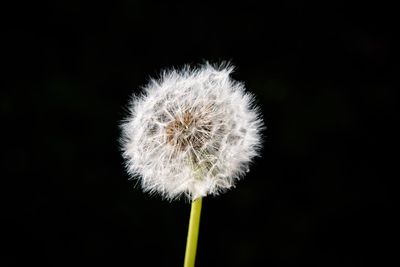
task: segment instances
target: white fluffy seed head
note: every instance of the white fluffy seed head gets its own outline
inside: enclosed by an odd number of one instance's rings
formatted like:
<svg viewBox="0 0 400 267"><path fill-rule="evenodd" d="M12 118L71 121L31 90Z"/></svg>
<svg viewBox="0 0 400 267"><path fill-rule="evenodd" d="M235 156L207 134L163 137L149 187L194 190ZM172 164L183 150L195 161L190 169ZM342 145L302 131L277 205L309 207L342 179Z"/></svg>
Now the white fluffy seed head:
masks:
<svg viewBox="0 0 400 267"><path fill-rule="evenodd" d="M230 77L233 67L227 64L215 67L208 63L196 69L186 67L182 70L165 71L159 80L153 80L145 87L142 95L133 97L130 107L130 114L122 125L123 136L121 144L128 172L135 178L139 179L143 190L153 193L157 192L169 200L185 195L191 200L208 195L215 195L232 187L248 170L248 166L252 159L258 154L261 143L261 137L260 132L263 126L258 110L253 103L253 96L245 90L243 84L232 80Z"/></svg>

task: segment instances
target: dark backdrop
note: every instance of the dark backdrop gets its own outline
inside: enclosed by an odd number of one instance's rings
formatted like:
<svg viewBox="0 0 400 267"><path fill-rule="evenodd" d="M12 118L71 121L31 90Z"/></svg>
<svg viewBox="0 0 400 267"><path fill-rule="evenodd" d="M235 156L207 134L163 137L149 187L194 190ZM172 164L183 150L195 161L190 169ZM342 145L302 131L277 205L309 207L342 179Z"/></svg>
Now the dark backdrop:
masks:
<svg viewBox="0 0 400 267"><path fill-rule="evenodd" d="M354 4L326 1L322 4L307 4L300 1L278 1L263 6L252 1L225 4L204 2L156 3L149 1L118 1L88 3L83 1L51 1L47 3L27 2L2 6L2 75L6 81L0 93L2 149L1 154L2 183L1 238L4 266L182 266L190 206L183 201L170 203L143 193L125 173L118 143L120 122L125 117L129 97L162 69L210 61L230 60L238 68L232 77L244 82L247 88L256 95L267 126L262 157L255 160L250 172L234 189L222 196L205 198L201 224L197 266L365 266L373 262L378 266L389 262L395 250L391 245L394 222L391 187L398 152L394 146L396 120L395 77L398 71L395 55L396 11L393 7L368 3Z"/></svg>

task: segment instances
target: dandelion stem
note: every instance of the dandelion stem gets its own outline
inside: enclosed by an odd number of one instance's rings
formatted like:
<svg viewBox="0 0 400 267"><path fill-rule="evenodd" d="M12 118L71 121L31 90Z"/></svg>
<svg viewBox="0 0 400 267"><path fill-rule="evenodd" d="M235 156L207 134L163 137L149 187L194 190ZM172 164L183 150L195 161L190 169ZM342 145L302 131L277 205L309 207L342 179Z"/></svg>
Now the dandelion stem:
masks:
<svg viewBox="0 0 400 267"><path fill-rule="evenodd" d="M197 199L193 201L191 205L191 209L189 225L187 241L186 248L184 264L184 267L194 267L195 265L196 252L197 246L198 236L199 232L200 218L202 203L202 198L197 198Z"/></svg>

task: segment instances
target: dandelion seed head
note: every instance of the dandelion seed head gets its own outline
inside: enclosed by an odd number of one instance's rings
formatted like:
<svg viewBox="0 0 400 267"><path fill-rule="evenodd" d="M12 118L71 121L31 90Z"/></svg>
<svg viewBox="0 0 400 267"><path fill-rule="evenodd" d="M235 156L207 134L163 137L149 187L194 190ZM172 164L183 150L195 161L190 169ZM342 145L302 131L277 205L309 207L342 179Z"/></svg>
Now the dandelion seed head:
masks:
<svg viewBox="0 0 400 267"><path fill-rule="evenodd" d="M122 125L123 136L121 141L123 153L129 174L140 181L143 190L152 193L159 193L167 199L176 199L183 195L191 200L208 195L216 195L234 186L236 181L242 177L248 170L249 164L254 157L258 155L261 144L261 131L263 124L258 111L253 102L253 95L245 91L244 85L231 79L230 75L233 70L233 66L225 65L214 67L208 63L196 69L186 67L181 70L165 71L160 79L151 81L144 89L142 95L133 97L130 107L130 114Z"/></svg>

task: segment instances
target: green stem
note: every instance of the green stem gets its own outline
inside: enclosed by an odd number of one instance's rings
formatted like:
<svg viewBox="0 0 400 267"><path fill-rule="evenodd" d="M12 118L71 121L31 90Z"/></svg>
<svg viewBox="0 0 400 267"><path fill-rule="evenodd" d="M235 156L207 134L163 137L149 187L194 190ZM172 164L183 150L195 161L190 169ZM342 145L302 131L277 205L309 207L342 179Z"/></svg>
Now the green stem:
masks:
<svg viewBox="0 0 400 267"><path fill-rule="evenodd" d="M200 218L202 203L202 198L197 198L199 199L194 200L191 205L191 209L189 225L187 241L186 248L184 264L184 267L194 267L195 265L196 252L197 246L198 236L199 232Z"/></svg>

